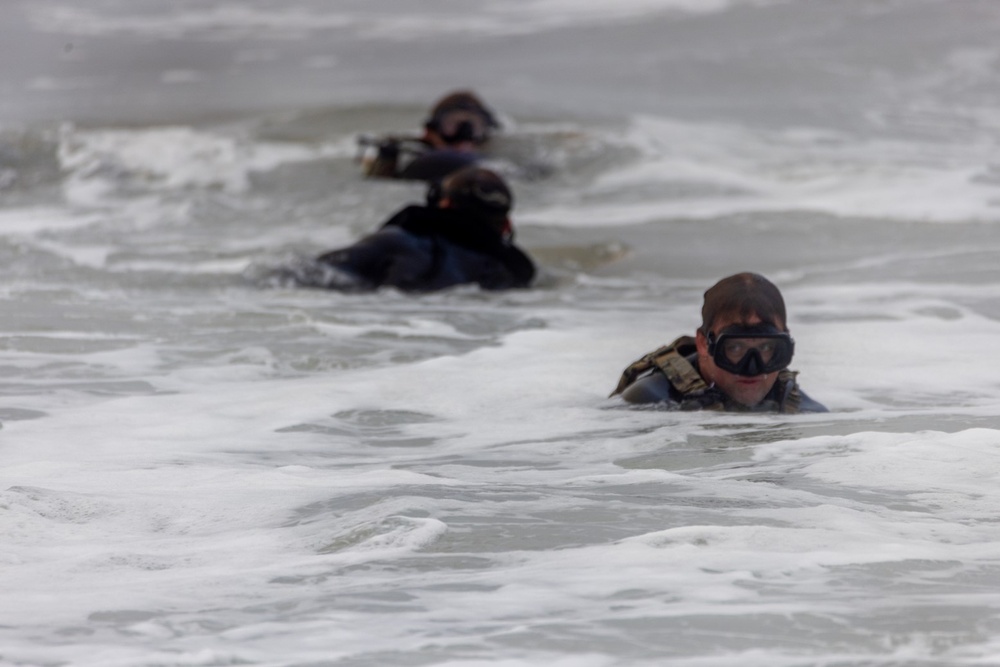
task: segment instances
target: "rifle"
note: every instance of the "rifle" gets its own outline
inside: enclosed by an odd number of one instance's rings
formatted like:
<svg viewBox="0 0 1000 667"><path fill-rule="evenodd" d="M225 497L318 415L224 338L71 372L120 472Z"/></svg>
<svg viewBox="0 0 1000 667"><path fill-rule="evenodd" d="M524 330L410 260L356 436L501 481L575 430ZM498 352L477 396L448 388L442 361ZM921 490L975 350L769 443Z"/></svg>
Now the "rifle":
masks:
<svg viewBox="0 0 1000 667"><path fill-rule="evenodd" d="M382 159L395 159L401 153L420 154L428 150L428 146L421 138L414 136L405 136L386 135L380 136L366 133L358 135L356 139L358 150L356 160L360 162L375 149L375 154Z"/></svg>

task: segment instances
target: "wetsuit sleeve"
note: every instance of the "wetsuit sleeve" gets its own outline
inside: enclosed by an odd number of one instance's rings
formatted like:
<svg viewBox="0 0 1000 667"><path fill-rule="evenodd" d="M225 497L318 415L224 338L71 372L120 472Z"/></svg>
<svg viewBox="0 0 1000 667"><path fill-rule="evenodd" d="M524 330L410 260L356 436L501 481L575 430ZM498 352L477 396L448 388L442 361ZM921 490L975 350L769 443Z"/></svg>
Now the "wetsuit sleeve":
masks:
<svg viewBox="0 0 1000 667"><path fill-rule="evenodd" d="M678 403L679 397L675 389L665 375L659 372L653 372L636 380L621 393L622 399L629 403L638 404L663 403Z"/></svg>
<svg viewBox="0 0 1000 667"><path fill-rule="evenodd" d="M417 156L398 172L397 177L403 179L433 181L441 180L447 175L464 167L472 165L479 161L479 157L473 153L448 150L432 150Z"/></svg>
<svg viewBox="0 0 1000 667"><path fill-rule="evenodd" d="M504 258L504 264L510 272L512 276L512 287L528 287L534 279L536 274L536 268L534 263L529 256L520 249L512 245L507 248Z"/></svg>
<svg viewBox="0 0 1000 667"><path fill-rule="evenodd" d="M476 264L468 268L468 276L475 276L474 281L482 288L488 290L498 290L529 287L535 273L534 265L524 253L514 247L508 247L498 256L477 255Z"/></svg>
<svg viewBox="0 0 1000 667"><path fill-rule="evenodd" d="M418 289L422 280L432 268L433 258L433 249L431 244L396 227L388 227L363 238L353 245L321 255L317 260L355 276L368 287L373 288L385 285L398 287L402 289Z"/></svg>

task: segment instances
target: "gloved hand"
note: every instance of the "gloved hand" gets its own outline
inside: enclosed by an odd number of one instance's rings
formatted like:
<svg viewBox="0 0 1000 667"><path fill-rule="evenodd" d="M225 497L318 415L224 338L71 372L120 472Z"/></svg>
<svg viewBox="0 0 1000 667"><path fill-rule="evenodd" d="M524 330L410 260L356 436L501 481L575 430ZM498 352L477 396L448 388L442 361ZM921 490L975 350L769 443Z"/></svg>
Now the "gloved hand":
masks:
<svg viewBox="0 0 1000 667"><path fill-rule="evenodd" d="M398 159L400 151L399 141L395 139L387 139L379 142L378 147L378 159L388 161L394 161Z"/></svg>

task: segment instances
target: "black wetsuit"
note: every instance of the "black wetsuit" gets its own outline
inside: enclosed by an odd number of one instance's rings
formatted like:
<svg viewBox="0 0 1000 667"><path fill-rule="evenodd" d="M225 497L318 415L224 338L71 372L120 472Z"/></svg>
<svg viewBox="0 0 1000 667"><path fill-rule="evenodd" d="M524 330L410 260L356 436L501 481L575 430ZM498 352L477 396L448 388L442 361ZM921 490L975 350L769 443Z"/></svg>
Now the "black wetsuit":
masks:
<svg viewBox="0 0 1000 667"><path fill-rule="evenodd" d="M434 148L426 141L418 140L403 141L390 139L379 145L377 155L364 169L366 175L372 177L392 178L438 182L450 174L463 168L478 164L482 158L477 152L461 151L446 147ZM407 150L402 150L401 145L405 146Z"/></svg>
<svg viewBox="0 0 1000 667"><path fill-rule="evenodd" d="M397 213L376 232L363 238L353 245L321 255L316 261L350 277L348 284L341 282L334 286L351 289L372 289L382 286L390 286L407 291L433 291L461 284L478 284L482 289L494 290L527 287L535 276L535 268L531 259L485 222L476 220L459 210L410 205Z"/></svg>
<svg viewBox="0 0 1000 667"><path fill-rule="evenodd" d="M432 181L439 181L448 175L462 168L476 164L480 161L481 157L476 153L446 149L430 149L415 157L397 172L396 177L402 179Z"/></svg>

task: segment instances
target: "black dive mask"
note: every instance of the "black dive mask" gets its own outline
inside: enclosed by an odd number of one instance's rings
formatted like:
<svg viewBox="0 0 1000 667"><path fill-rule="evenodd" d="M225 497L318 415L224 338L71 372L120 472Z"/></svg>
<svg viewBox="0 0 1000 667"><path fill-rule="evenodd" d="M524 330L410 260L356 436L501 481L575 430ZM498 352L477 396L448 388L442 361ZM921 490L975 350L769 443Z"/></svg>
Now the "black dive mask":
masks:
<svg viewBox="0 0 1000 667"><path fill-rule="evenodd" d="M480 144L485 142L487 138L487 122L478 114L461 110L447 112L433 119L427 123L428 128L435 130L447 145L453 145L465 142L471 142L475 144Z"/></svg>
<svg viewBox="0 0 1000 667"><path fill-rule="evenodd" d="M482 141L482 133L477 131L472 122L468 120L464 120L457 123L454 129L449 133L441 136L449 144L454 144L466 142L475 142L477 143Z"/></svg>
<svg viewBox="0 0 1000 667"><path fill-rule="evenodd" d="M794 354L794 341L787 332L781 331L769 323L750 326L734 325L727 327L717 335L709 332L707 336L709 354L720 369L742 376L751 377L782 370L788 367Z"/></svg>

